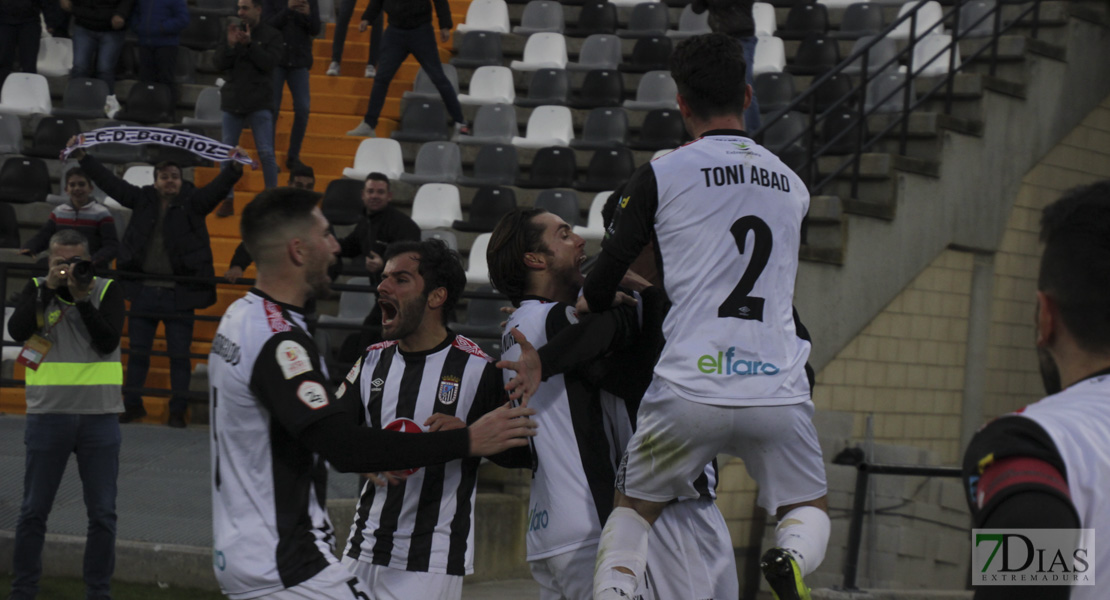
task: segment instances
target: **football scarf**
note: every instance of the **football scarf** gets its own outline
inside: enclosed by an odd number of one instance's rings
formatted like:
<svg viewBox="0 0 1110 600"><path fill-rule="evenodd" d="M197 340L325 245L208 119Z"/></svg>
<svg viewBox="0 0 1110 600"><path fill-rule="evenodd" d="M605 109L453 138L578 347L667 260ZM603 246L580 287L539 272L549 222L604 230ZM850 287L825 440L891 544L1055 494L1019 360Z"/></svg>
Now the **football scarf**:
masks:
<svg viewBox="0 0 1110 600"><path fill-rule="evenodd" d="M118 143L128 145L139 145L154 144L179 148L211 161L218 162L232 160L257 168L256 164L246 153L236 152L234 147L195 133L164 128L132 126L115 126L97 129L79 134L77 143L73 146L63 149L60 159L64 161L74 150L106 143Z"/></svg>

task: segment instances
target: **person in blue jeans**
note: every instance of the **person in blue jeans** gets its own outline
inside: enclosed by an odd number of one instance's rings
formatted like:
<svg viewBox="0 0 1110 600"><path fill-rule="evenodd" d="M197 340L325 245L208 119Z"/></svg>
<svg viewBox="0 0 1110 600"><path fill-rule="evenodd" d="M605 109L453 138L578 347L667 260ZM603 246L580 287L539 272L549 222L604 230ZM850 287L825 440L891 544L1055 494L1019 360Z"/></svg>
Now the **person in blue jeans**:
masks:
<svg viewBox="0 0 1110 600"><path fill-rule="evenodd" d="M281 32L285 43L285 54L273 72L274 116L275 127L281 108L283 89L288 84L292 97L294 114L286 163L288 169L304 166L300 159L300 153L310 114L310 72L313 62L312 44L315 37L320 33L321 25L317 0L264 0L263 17L274 28Z"/></svg>
<svg viewBox="0 0 1110 600"><path fill-rule="evenodd" d="M70 77L95 77L108 83L109 95L106 108L110 117L121 108L115 94L115 71L125 38L124 28L133 8L134 0L61 0L62 9L73 14L73 22L70 32L73 42L73 66Z"/></svg>
<svg viewBox="0 0 1110 600"><path fill-rule="evenodd" d="M754 18L752 13L754 0L693 0L691 5L693 13L700 14L709 11L708 23L712 31L729 35L739 41L743 48L746 65L746 83L750 86L754 86L753 69L757 41ZM761 127L761 121L758 100L753 90L750 106L743 112L743 123L745 132L751 135Z"/></svg>
<svg viewBox="0 0 1110 600"><path fill-rule="evenodd" d="M175 78L180 35L189 24L190 18L185 0L136 0L130 21L130 27L138 37L139 81L165 84L170 88L173 105L176 106L178 94Z"/></svg>
<svg viewBox="0 0 1110 600"><path fill-rule="evenodd" d="M457 94L443 70L436 43L436 33L432 25L432 3L434 3L439 26L439 40L445 42L449 40L453 25L448 0L371 0L360 21L360 31L364 31L385 12L389 23L384 32L377 73L371 92L368 108L363 121L354 129L346 133L351 136L376 137L375 129L392 79L403 62L410 54L414 56L438 90L455 125L456 134L469 135L469 128L465 121Z"/></svg>
<svg viewBox="0 0 1110 600"><path fill-rule="evenodd" d="M332 48L331 62L326 72L327 76L339 76L346 37L357 0L341 0L337 13ZM372 78L376 76L376 66L378 62L380 44L383 27L383 20L380 15L374 22L371 30L368 59L364 72L364 78Z"/></svg>
<svg viewBox="0 0 1110 600"><path fill-rule="evenodd" d="M87 239L74 229L55 232L50 242L48 275L29 280L8 323L9 334L18 342L26 342L19 359L26 367L26 404L24 492L15 534L12 585L9 600L31 600L38 594L47 521L70 455L76 456L88 518L88 525L83 572L87 599L110 599L110 582L115 563L116 513L115 506L121 437L117 414L124 410L121 399L122 375L120 340L124 317L124 297L121 287L110 279L95 277L81 278L71 261L90 260Z"/></svg>

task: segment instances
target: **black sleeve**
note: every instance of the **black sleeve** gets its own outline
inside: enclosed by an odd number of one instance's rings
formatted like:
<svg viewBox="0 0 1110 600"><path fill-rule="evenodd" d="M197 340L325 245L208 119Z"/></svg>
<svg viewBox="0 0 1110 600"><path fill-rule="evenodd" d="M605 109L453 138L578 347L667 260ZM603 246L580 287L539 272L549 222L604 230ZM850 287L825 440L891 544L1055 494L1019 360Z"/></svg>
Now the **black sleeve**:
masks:
<svg viewBox="0 0 1110 600"><path fill-rule="evenodd" d="M363 217L358 223L353 231L340 241L340 250L339 257L348 258L356 257L362 254L362 239L368 234L369 226L369 220Z"/></svg>
<svg viewBox="0 0 1110 600"><path fill-rule="evenodd" d="M205 215L215 210L231 191L236 182L240 179L243 173L242 165L232 160L228 169L221 169L217 177L205 186L194 189L190 198L190 206L193 211Z"/></svg>
<svg viewBox="0 0 1110 600"><path fill-rule="evenodd" d="M119 345L124 319L125 308L122 287L114 282L109 282L102 295L100 301L99 308L94 307L90 301L77 302L76 306L83 322L90 335L92 348L98 353L104 355L112 353Z"/></svg>
<svg viewBox="0 0 1110 600"><path fill-rule="evenodd" d="M136 205L142 198L142 188L133 185L118 177L90 155L86 154L78 163L96 186L103 190L107 195L116 200L123 206L130 209L134 209Z"/></svg>
<svg viewBox="0 0 1110 600"><path fill-rule="evenodd" d="M8 321L8 333L15 342L24 342L32 336L38 329L36 318L36 310L38 303L39 288L33 279L27 282L19 297L14 310ZM44 293L48 291L51 297L54 293L44 287Z"/></svg>
<svg viewBox="0 0 1110 600"><path fill-rule="evenodd" d="M107 267L118 254L119 242L114 220L113 218L106 218L99 221L98 229L102 244L100 249L93 256L91 261L100 266Z"/></svg>
<svg viewBox="0 0 1110 600"><path fill-rule="evenodd" d="M538 350L543 369L542 376L544 380L550 377L567 371L629 344L640 331L636 308L623 305L612 310L582 315L577 323L570 323L564 311L558 307L548 312L548 342Z"/></svg>
<svg viewBox="0 0 1110 600"><path fill-rule="evenodd" d="M607 229L600 256L584 285L583 293L592 312L601 312L609 308L618 286L629 266L639 255L642 249L652 240L655 215L658 204L657 182L652 167L649 163L640 167L625 186L624 195L618 203L613 221Z"/></svg>
<svg viewBox="0 0 1110 600"><path fill-rule="evenodd" d="M487 413L500 407L509 401L504 385L502 370L495 367L493 362L486 365L477 389L475 399L466 419L468 425L472 424ZM504 468L532 468L530 445L508 449L501 453L489 456L489 460Z"/></svg>
<svg viewBox="0 0 1110 600"><path fill-rule="evenodd" d="M332 414L309 425L300 433L300 439L308 448L324 457L333 467L342 472L376 472L415 468L438 464L467 457L469 452L469 434L467 429L436 432L419 435L371 428L361 425L348 414Z"/></svg>
<svg viewBox="0 0 1110 600"><path fill-rule="evenodd" d="M366 10L363 13L361 17L361 21L367 21L373 24L376 20L381 15L383 0L370 0Z"/></svg>
<svg viewBox="0 0 1110 600"><path fill-rule="evenodd" d="M448 0L433 0L439 24L439 29L452 29L453 25L450 7Z"/></svg>
<svg viewBox="0 0 1110 600"><path fill-rule="evenodd" d="M252 263L252 258L245 247L245 243L241 242L234 251L233 256L230 262L230 266L234 267L238 267L245 270Z"/></svg>

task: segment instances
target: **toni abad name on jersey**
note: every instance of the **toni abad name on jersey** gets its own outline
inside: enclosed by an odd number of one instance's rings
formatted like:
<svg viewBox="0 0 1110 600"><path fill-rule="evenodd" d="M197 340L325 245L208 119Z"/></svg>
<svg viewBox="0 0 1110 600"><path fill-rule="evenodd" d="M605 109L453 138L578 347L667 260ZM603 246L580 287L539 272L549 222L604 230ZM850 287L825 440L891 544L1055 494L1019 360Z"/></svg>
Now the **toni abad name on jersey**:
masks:
<svg viewBox="0 0 1110 600"><path fill-rule="evenodd" d="M743 184L755 185L784 192L790 192L790 178L784 173L771 171L756 165L750 165L746 170L743 164L708 167L700 169L704 177L706 187L712 187Z"/></svg>

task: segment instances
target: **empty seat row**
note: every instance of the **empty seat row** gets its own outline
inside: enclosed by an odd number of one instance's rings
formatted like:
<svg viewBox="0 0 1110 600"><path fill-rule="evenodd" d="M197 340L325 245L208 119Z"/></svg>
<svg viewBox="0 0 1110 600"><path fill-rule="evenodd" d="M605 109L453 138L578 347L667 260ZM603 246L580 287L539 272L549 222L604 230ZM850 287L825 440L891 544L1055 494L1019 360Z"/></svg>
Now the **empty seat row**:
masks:
<svg viewBox="0 0 1110 600"><path fill-rule="evenodd" d="M623 37L633 38L648 35L664 35L681 38L708 32L708 10L699 15L694 13L691 6L685 7L680 16L677 29L670 29L670 19L668 6L655 2L640 2L633 7L626 29L618 29L616 3L603 1L590 1L582 5L575 28L567 30L562 3L555 0L531 0L525 8L519 26L511 27L507 6L504 0L475 0L469 5L465 22L457 27L458 32L482 31L526 35L541 33L557 33L580 37L596 33L615 33Z"/></svg>

